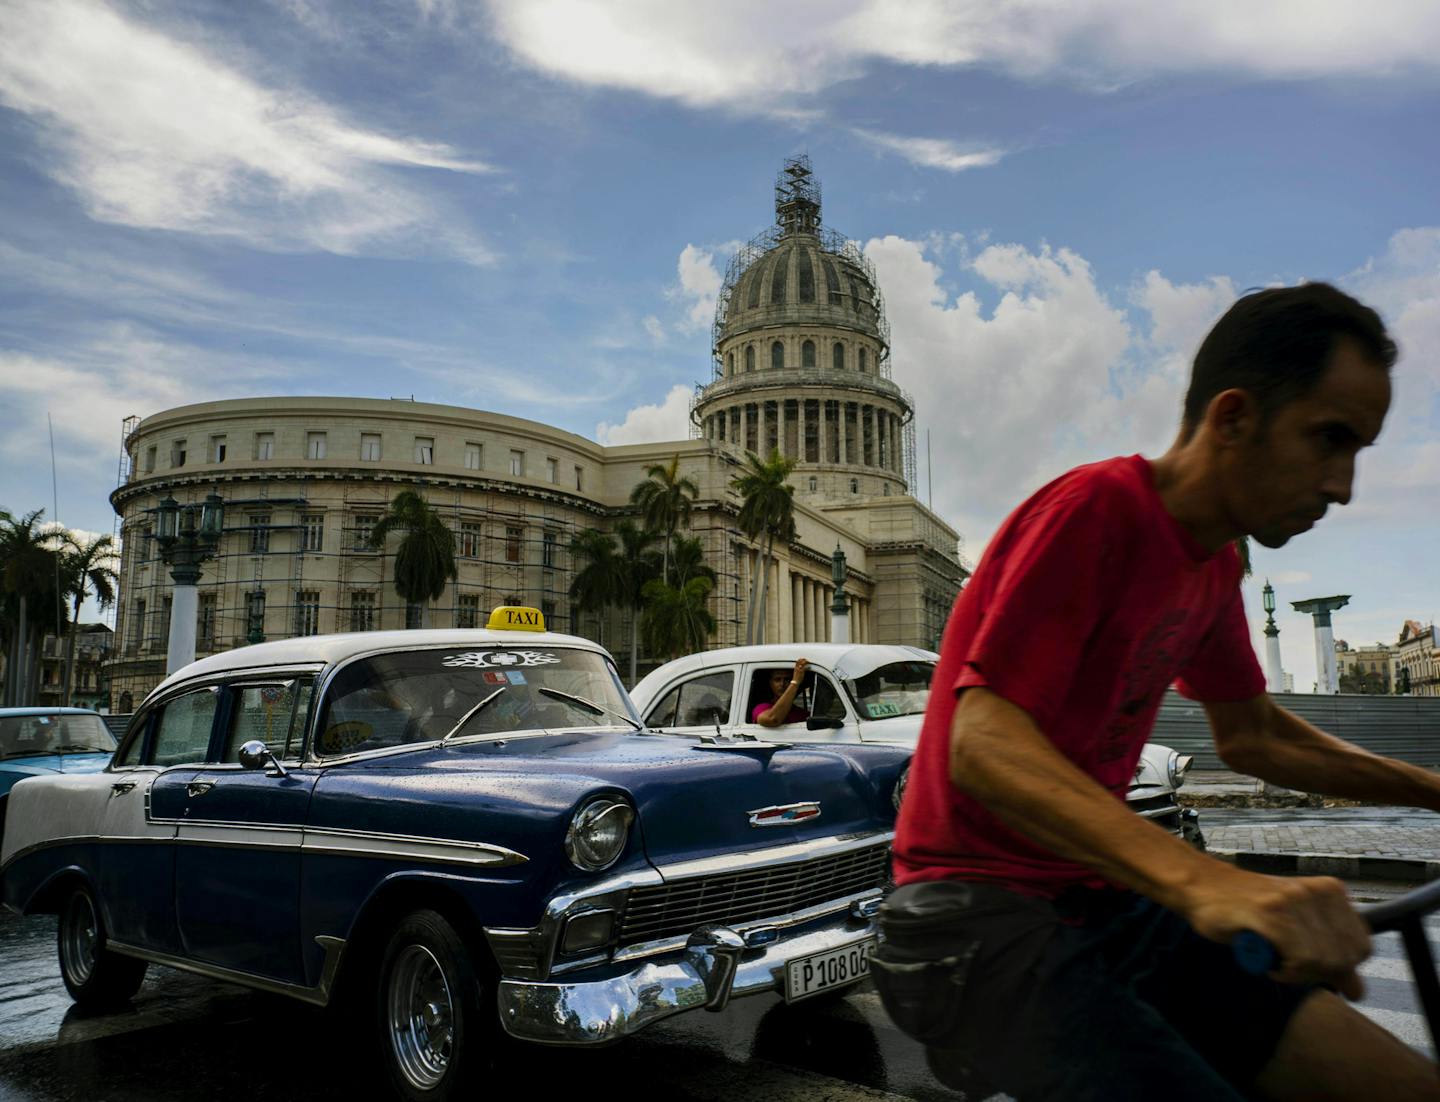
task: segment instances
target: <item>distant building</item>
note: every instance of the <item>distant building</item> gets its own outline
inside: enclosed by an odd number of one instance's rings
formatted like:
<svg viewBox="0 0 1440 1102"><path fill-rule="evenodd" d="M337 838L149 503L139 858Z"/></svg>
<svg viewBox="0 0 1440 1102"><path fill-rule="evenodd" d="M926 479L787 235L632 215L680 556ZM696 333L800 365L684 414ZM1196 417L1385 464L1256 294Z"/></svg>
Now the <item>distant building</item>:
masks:
<svg viewBox="0 0 1440 1102"><path fill-rule="evenodd" d="M1433 624L1423 625L1413 620L1406 620L1391 651L1396 691L1418 696L1440 696L1440 642Z"/></svg>
<svg viewBox="0 0 1440 1102"><path fill-rule="evenodd" d="M105 665L112 652L114 633L109 626L99 623L77 624L75 635L73 671L69 706L110 711L108 675ZM65 703L63 693L66 649L66 638L47 633L42 642L39 692L36 703L42 706L60 706Z"/></svg>
<svg viewBox="0 0 1440 1102"><path fill-rule="evenodd" d="M1384 644L1374 644L1352 649L1345 640L1338 640L1335 646L1340 692L1382 694L1390 693L1393 688L1391 669L1391 649Z"/></svg>
<svg viewBox="0 0 1440 1102"><path fill-rule="evenodd" d="M873 269L853 245L821 227L819 191L803 158L788 163L776 191L776 225L742 250L730 266L717 308L709 383L696 386L691 440L607 447L540 422L457 406L346 397L267 397L210 402L166 410L125 423L121 482L110 498L123 528L118 634L109 669L116 710L128 711L163 677L173 583L155 540L156 507L167 495L184 504L217 492L225 501L224 537L198 583L197 656L288 636L415 626L423 610L406 607L393 589L393 554L369 547L369 533L399 489L419 489L455 534L459 576L427 611L432 627L475 626L495 604L539 606L552 628L596 637L627 667L631 634L626 614L579 615L568 594L577 569L569 546L577 532L636 516L628 497L649 466L679 459L679 472L700 486L688 534L700 539L718 581L709 606L718 623L712 646L742 643L758 552L738 529L739 498L730 486L749 452L793 457L796 536L777 548L767 584L765 641L825 641L830 633L831 555L838 546L847 558L851 640L937 647L950 608L967 574L956 531L914 497L913 402L890 377L889 331Z"/></svg>

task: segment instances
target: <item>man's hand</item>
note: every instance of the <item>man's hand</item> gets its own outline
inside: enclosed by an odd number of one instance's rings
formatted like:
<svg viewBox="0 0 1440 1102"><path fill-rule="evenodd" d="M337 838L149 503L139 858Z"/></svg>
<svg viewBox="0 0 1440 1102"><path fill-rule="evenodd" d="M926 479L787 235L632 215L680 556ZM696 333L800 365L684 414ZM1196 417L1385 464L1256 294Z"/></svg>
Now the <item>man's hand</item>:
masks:
<svg viewBox="0 0 1440 1102"><path fill-rule="evenodd" d="M1275 948L1281 964L1273 976L1283 982L1317 982L1331 986L1353 1001L1363 996L1363 983L1355 969L1372 952L1369 930L1351 904L1340 881L1330 877L1274 877L1227 868L1212 871L1183 893L1178 908L1200 935L1227 945L1240 930L1251 930L1266 938Z"/></svg>

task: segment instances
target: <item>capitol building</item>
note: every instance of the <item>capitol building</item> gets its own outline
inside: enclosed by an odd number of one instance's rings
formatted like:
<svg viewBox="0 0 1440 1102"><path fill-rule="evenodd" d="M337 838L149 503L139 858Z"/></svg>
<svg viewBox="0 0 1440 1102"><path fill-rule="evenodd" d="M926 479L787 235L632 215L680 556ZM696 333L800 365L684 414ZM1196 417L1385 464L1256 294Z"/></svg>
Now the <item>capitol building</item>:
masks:
<svg viewBox="0 0 1440 1102"><path fill-rule="evenodd" d="M747 451L793 458L796 536L771 562L764 630L767 642L824 641L830 632L831 557L837 547L846 554L851 640L935 647L966 572L956 531L915 498L914 405L892 376L888 325L874 270L855 245L822 225L819 188L804 157L788 161L776 184L776 222L732 259L720 294L712 334L712 378L694 393L690 439L609 447L539 422L489 411L410 401L337 397L259 397L187 405L126 422L120 483L111 496L123 538L115 652L108 666L113 710L129 712L164 676L173 583L155 540L156 508L168 495L184 505L217 493L224 501L224 534L198 585L197 656L290 636L413 626L417 614L393 590L393 548L371 548L369 532L401 489L419 490L454 531L458 575L427 613L430 627L482 626L489 608L505 603L539 607L552 629L599 638L626 669L631 635L624 613L578 615L567 593L577 570L569 548L574 534L637 516L629 495L650 466L678 459L680 472L700 487L687 534L700 539L718 580L709 606L718 624L712 646L741 644L758 550L738 529L739 497L731 486Z"/></svg>

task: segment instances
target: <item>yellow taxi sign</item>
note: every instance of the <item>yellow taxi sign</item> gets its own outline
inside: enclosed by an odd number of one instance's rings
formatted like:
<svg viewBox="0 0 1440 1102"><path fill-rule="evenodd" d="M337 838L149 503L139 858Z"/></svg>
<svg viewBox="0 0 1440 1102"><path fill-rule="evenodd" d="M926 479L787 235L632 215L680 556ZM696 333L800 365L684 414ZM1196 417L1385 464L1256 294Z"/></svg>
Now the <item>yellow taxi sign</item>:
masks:
<svg viewBox="0 0 1440 1102"><path fill-rule="evenodd" d="M546 632L543 613L538 609L522 606L498 606L492 610L486 626L491 630Z"/></svg>

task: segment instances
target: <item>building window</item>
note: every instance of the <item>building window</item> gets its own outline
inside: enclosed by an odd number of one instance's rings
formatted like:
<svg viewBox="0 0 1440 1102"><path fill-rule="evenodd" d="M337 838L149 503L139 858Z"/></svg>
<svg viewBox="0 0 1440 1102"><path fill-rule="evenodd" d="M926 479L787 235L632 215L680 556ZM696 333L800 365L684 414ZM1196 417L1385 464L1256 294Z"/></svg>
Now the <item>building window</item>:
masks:
<svg viewBox="0 0 1440 1102"><path fill-rule="evenodd" d="M480 555L482 525L478 522L463 522L460 527L459 556L466 558L476 558Z"/></svg>
<svg viewBox="0 0 1440 1102"><path fill-rule="evenodd" d="M250 553L255 554L267 553L269 549L270 537L269 525L271 520L271 514L249 514L248 519L250 530Z"/></svg>
<svg viewBox="0 0 1440 1102"><path fill-rule="evenodd" d="M782 369L784 366L784 355L783 344L779 341L774 341L771 347L771 369Z"/></svg>
<svg viewBox="0 0 1440 1102"><path fill-rule="evenodd" d="M745 370L752 373L755 369L755 350L753 344L745 348Z"/></svg>
<svg viewBox="0 0 1440 1102"><path fill-rule="evenodd" d="M546 599L542 599L540 606L540 610L547 630L552 631L557 630L558 625L553 623L556 612L556 604L554 600Z"/></svg>
<svg viewBox="0 0 1440 1102"><path fill-rule="evenodd" d="M210 461L214 463L221 463L225 461L228 448L226 435L215 435L210 438Z"/></svg>
<svg viewBox="0 0 1440 1102"><path fill-rule="evenodd" d="M434 463L434 438L416 437L414 449L414 462L421 465L429 465Z"/></svg>
<svg viewBox="0 0 1440 1102"><path fill-rule="evenodd" d="M247 639L258 641L263 640L266 599L266 593L259 588L250 592L247 596Z"/></svg>
<svg viewBox="0 0 1440 1102"><path fill-rule="evenodd" d="M844 345L840 342L834 342L832 349L832 365L835 370L845 370L845 352Z"/></svg>
<svg viewBox="0 0 1440 1102"><path fill-rule="evenodd" d="M807 340L802 343L802 368L816 368L816 347L813 341Z"/></svg>
<svg viewBox="0 0 1440 1102"><path fill-rule="evenodd" d="M139 653L144 647L145 641L147 604L145 599L138 599L134 602L133 611L133 618L131 634L131 651Z"/></svg>
<svg viewBox="0 0 1440 1102"><path fill-rule="evenodd" d="M300 636L311 636L319 633L320 594L315 590L302 590L296 592L295 614L295 635Z"/></svg>
<svg viewBox="0 0 1440 1102"><path fill-rule="evenodd" d="M371 536L375 525L378 521L378 517L374 515L357 515L354 519L354 540L352 546L354 550L361 551L373 550L370 543Z"/></svg>
<svg viewBox="0 0 1440 1102"><path fill-rule="evenodd" d="M375 630L375 592L366 590L352 590L350 596L350 615L349 630L355 632Z"/></svg>
<svg viewBox="0 0 1440 1102"><path fill-rule="evenodd" d="M507 526L505 530L505 558L506 562L518 563L522 561L521 549L524 530L520 527Z"/></svg>
<svg viewBox="0 0 1440 1102"><path fill-rule="evenodd" d="M725 374L728 376L734 374L734 357L733 352L726 354L726 361Z"/></svg>
<svg viewBox="0 0 1440 1102"><path fill-rule="evenodd" d="M155 553L153 528L147 525L141 529L141 562L148 562L153 558Z"/></svg>
<svg viewBox="0 0 1440 1102"><path fill-rule="evenodd" d="M374 462L381 460L381 434L375 434L361 433L360 460Z"/></svg>
<svg viewBox="0 0 1440 1102"><path fill-rule="evenodd" d="M583 491L583 468L579 466L574 466L575 486L576 491Z"/></svg>
<svg viewBox="0 0 1440 1102"><path fill-rule="evenodd" d="M185 465L187 453L187 443L185 439L180 439L173 442L171 454L171 467L182 467Z"/></svg>
<svg viewBox="0 0 1440 1102"><path fill-rule="evenodd" d="M552 457L547 457L546 462L546 479L549 483L558 484L558 460Z"/></svg>
<svg viewBox="0 0 1440 1102"><path fill-rule="evenodd" d="M324 459L326 454L326 432L307 432L306 451L307 458L314 460Z"/></svg>
<svg viewBox="0 0 1440 1102"><path fill-rule="evenodd" d="M859 486L858 479L852 478L850 481L850 491L853 495L859 492Z"/></svg>
<svg viewBox="0 0 1440 1102"><path fill-rule="evenodd" d="M482 466L482 448L481 444L467 442L465 446L464 461L465 468L471 470L480 470Z"/></svg>
<svg viewBox="0 0 1440 1102"><path fill-rule="evenodd" d="M511 476L516 477L524 476L524 452L520 450L515 450L511 449L509 453L509 472Z"/></svg>
<svg viewBox="0 0 1440 1102"><path fill-rule="evenodd" d="M254 459L259 460L271 460L274 455L274 432L261 432L255 434L255 450Z"/></svg>
<svg viewBox="0 0 1440 1102"><path fill-rule="evenodd" d="M542 550L542 566L546 568L554 568L556 564L556 556L558 541L558 532L551 530L547 530L543 533Z"/></svg>
<svg viewBox="0 0 1440 1102"><path fill-rule="evenodd" d="M866 372L868 359L867 350L863 347L858 350L858 370L861 372Z"/></svg>
<svg viewBox="0 0 1440 1102"><path fill-rule="evenodd" d="M889 482L882 484L882 496L890 496L890 492L891 488Z"/></svg>
<svg viewBox="0 0 1440 1102"><path fill-rule="evenodd" d="M167 648L173 607L173 596L162 597L162 605L158 615L154 633L154 637L159 643L162 649Z"/></svg>
<svg viewBox="0 0 1440 1102"><path fill-rule="evenodd" d="M816 491L818 487L818 480L816 476L810 476L808 482L808 489L812 492Z"/></svg>
<svg viewBox="0 0 1440 1102"><path fill-rule="evenodd" d="M302 550L309 552L319 552L323 550L324 520L323 514L302 514Z"/></svg>
<svg viewBox="0 0 1440 1102"><path fill-rule="evenodd" d="M479 598L478 594L461 594L458 599L456 618L456 627L463 629L472 629L478 626Z"/></svg>
<svg viewBox="0 0 1440 1102"><path fill-rule="evenodd" d="M509 606L524 606L526 602L523 595L515 594L506 597L505 604Z"/></svg>
<svg viewBox="0 0 1440 1102"><path fill-rule="evenodd" d="M154 444L146 448L145 464L144 469L145 473L152 473L156 469L158 448Z"/></svg>
<svg viewBox="0 0 1440 1102"><path fill-rule="evenodd" d="M214 649L216 634L216 594L211 592L199 594L197 613L197 648Z"/></svg>

